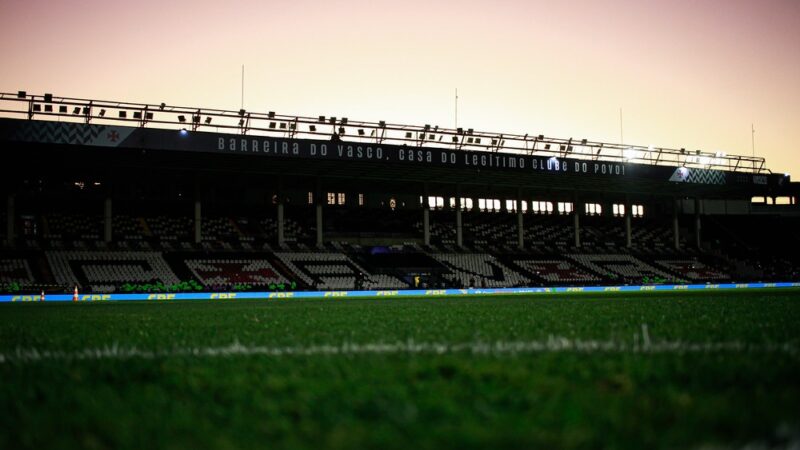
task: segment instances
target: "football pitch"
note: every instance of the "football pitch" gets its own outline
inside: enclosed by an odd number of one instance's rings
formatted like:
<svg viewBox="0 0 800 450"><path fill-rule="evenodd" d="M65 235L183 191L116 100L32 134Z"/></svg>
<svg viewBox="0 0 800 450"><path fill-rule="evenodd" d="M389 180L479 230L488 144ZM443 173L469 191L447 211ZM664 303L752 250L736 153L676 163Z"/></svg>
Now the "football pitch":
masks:
<svg viewBox="0 0 800 450"><path fill-rule="evenodd" d="M0 305L0 449L285 448L782 448L800 445L800 294L795 289L747 292L651 293L639 294L356 299L51 303Z"/></svg>

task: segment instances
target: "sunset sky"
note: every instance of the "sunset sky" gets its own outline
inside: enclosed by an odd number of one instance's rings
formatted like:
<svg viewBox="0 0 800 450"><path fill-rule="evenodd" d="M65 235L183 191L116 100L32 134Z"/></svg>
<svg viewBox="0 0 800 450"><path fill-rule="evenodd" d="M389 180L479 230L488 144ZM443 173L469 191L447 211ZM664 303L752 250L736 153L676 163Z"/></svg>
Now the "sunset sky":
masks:
<svg viewBox="0 0 800 450"><path fill-rule="evenodd" d="M459 1L229 1L0 0L0 90L62 96L238 109L241 101L241 65L245 65L245 109L286 114L347 116L351 119L454 126L454 88L459 92L458 125L484 131L515 132L616 142L620 141L620 107L623 111L624 143L751 154L751 123L755 124L755 150L774 172L800 173L800 0L737 0Z"/></svg>

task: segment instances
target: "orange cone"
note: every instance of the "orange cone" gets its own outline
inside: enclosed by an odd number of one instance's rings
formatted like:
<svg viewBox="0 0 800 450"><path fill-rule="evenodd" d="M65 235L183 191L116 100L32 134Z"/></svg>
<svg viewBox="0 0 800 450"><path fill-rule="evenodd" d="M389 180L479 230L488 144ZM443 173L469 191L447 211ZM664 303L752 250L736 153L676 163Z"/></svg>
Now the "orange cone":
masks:
<svg viewBox="0 0 800 450"><path fill-rule="evenodd" d="M77 284L74 289L73 296L73 302L77 302L79 297L78 289Z"/></svg>

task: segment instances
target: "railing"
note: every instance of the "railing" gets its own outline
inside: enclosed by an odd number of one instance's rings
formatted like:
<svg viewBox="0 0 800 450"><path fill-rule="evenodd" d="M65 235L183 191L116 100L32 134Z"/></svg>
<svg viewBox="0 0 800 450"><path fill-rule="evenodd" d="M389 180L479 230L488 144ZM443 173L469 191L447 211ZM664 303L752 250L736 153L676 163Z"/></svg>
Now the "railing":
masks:
<svg viewBox="0 0 800 450"><path fill-rule="evenodd" d="M29 94L21 91L17 93L0 93L0 117L106 124L120 124L167 129L190 129L194 131L209 131L290 138L328 139L334 135L345 141L425 147L444 147L463 150L539 155L551 157L620 162L653 165L677 166L754 173L771 173L765 166L765 159L760 157L729 155L719 152L614 144L587 140L552 138L541 135L492 133L460 128L455 129L428 125L409 125L356 121L345 118L320 116L316 118L247 111L243 109L237 111L203 108L95 100Z"/></svg>

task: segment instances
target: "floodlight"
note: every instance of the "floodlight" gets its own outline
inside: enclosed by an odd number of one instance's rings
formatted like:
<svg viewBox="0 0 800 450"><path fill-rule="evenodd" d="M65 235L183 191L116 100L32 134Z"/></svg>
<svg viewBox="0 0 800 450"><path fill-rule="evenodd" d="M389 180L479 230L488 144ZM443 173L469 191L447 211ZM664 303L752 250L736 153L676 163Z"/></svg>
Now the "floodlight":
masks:
<svg viewBox="0 0 800 450"><path fill-rule="evenodd" d="M345 117L344 116L341 120L341 125L346 125L348 123L348 119Z"/></svg>
<svg viewBox="0 0 800 450"><path fill-rule="evenodd" d="M314 125L310 125L309 127L309 131L312 132L316 132L316 126Z"/></svg>
<svg viewBox="0 0 800 450"><path fill-rule="evenodd" d="M81 107L74 107L73 112L73 114L78 115L76 114L80 114L81 109L79 108Z"/></svg>
<svg viewBox="0 0 800 450"><path fill-rule="evenodd" d="M339 133L340 135L344 135L345 133L345 128L343 127L339 127Z"/></svg>
<svg viewBox="0 0 800 450"><path fill-rule="evenodd" d="M124 119L127 117L127 112L125 111L119 111L119 118Z"/></svg>
<svg viewBox="0 0 800 450"><path fill-rule="evenodd" d="M162 102L159 107L162 110L164 110L166 106L166 104Z"/></svg>
<svg viewBox="0 0 800 450"><path fill-rule="evenodd" d="M40 112L41 110L41 105L38 104L34 104L33 107L33 111L36 112Z"/></svg>
<svg viewBox="0 0 800 450"><path fill-rule="evenodd" d="M106 110L105 109L101 109L99 113L99 117L103 117L105 116Z"/></svg>
<svg viewBox="0 0 800 450"><path fill-rule="evenodd" d="M270 129L274 129L276 127L276 123L274 122L270 122L268 126Z"/></svg>
<svg viewBox="0 0 800 450"><path fill-rule="evenodd" d="M274 118L275 116L275 112L271 111L267 113L269 118Z"/></svg>
<svg viewBox="0 0 800 450"><path fill-rule="evenodd" d="M186 117L183 115L179 115L178 118L179 122L183 123L186 122Z"/></svg>
<svg viewBox="0 0 800 450"><path fill-rule="evenodd" d="M186 128L182 128L179 132L179 134L183 137L187 136L188 134L188 130L187 132Z"/></svg>
<svg viewBox="0 0 800 450"><path fill-rule="evenodd" d="M244 116L246 112L245 109L240 109L238 113L240 116Z"/></svg>
<svg viewBox="0 0 800 450"><path fill-rule="evenodd" d="M410 132L406 132L405 137L408 139L412 138L412 133Z"/></svg>
<svg viewBox="0 0 800 450"><path fill-rule="evenodd" d="M385 128L386 126L386 122L382 120L380 122L379 120L379 125L381 128Z"/></svg>
<svg viewBox="0 0 800 450"><path fill-rule="evenodd" d="M212 119L212 117L207 117L205 120L205 124L207 125L211 123Z"/></svg>
<svg viewBox="0 0 800 450"><path fill-rule="evenodd" d="M363 129L358 129L358 131L357 131L359 136L364 136L365 133Z"/></svg>
<svg viewBox="0 0 800 450"><path fill-rule="evenodd" d="M133 118L141 120L142 117L142 113L139 111L135 111L133 114Z"/></svg>
<svg viewBox="0 0 800 450"><path fill-rule="evenodd" d="M318 118L318 120L320 123L324 123L325 121L325 117L324 115L320 115Z"/></svg>
<svg viewBox="0 0 800 450"><path fill-rule="evenodd" d="M48 102L52 102L53 96L53 95L49 93L45 93L47 94L44 94L44 101L50 103Z"/></svg>
<svg viewBox="0 0 800 450"><path fill-rule="evenodd" d="M152 120L154 116L153 113L149 112L148 111L145 115L146 120Z"/></svg>
<svg viewBox="0 0 800 450"><path fill-rule="evenodd" d="M286 124L285 122L281 122L280 124L279 122L279 128L282 129L286 129Z"/></svg>
<svg viewBox="0 0 800 450"><path fill-rule="evenodd" d="M18 98L22 99L26 98L27 94L26 91L18 91L17 96Z"/></svg>

